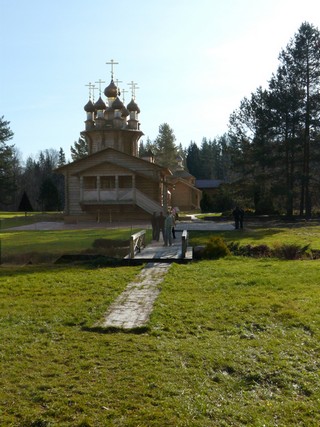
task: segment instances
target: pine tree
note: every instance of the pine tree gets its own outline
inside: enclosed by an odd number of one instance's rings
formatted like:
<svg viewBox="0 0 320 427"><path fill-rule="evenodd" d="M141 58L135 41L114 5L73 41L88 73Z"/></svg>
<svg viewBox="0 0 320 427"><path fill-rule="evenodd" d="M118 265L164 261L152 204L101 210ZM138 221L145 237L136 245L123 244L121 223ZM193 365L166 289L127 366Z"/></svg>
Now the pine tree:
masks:
<svg viewBox="0 0 320 427"><path fill-rule="evenodd" d="M176 168L178 151L175 142L176 139L173 131L167 123L165 123L159 126L159 133L155 141L155 153L156 163L162 166L166 167L170 169Z"/></svg>
<svg viewBox="0 0 320 427"><path fill-rule="evenodd" d="M75 161L85 157L89 154L89 149L88 145L86 141L83 137L79 137L78 142L76 141L74 142L74 146L70 146L72 160Z"/></svg>
<svg viewBox="0 0 320 427"><path fill-rule="evenodd" d="M8 145L7 142L12 139L14 135L9 126L10 122L4 120L4 115L0 119L0 204L7 204L11 202L14 193L16 188L15 181L14 164L15 166L14 145Z"/></svg>
<svg viewBox="0 0 320 427"><path fill-rule="evenodd" d="M20 202L18 207L18 211L21 212L32 212L33 210L33 209L27 194L26 191L24 191Z"/></svg>
<svg viewBox="0 0 320 427"><path fill-rule="evenodd" d="M311 167L311 161L313 153L313 141L318 137L320 106L320 48L320 34L319 30L310 24L305 22L300 27L298 32L281 53L279 58L287 76L290 80L291 86L296 88L296 93L300 102L300 121L299 125L301 131L302 151L301 189L300 194L300 216L304 213L310 218L312 207L311 188L313 177L313 173Z"/></svg>
<svg viewBox="0 0 320 427"><path fill-rule="evenodd" d="M59 152L58 167L62 166L66 164L66 159L64 151L62 147L60 147Z"/></svg>

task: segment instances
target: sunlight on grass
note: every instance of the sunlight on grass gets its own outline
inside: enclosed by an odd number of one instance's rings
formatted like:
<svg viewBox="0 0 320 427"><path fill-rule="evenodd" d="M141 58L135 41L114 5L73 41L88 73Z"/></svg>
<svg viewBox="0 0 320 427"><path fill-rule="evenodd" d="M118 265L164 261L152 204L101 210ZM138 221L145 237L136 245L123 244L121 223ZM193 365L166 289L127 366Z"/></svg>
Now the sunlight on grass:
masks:
<svg viewBox="0 0 320 427"><path fill-rule="evenodd" d="M239 242L243 245L251 244L252 245L257 245L262 243L269 246L273 246L277 244L298 244L302 246L310 244L310 248L320 250L320 225L307 225L296 227L292 226L274 227L259 227L245 228L245 230L223 231L190 231L190 242L193 246L205 244L208 240L210 236L221 236L227 242Z"/></svg>
<svg viewBox="0 0 320 427"><path fill-rule="evenodd" d="M0 234L1 240L2 256L3 262L10 262L11 259L16 260L28 258L32 255L33 257L37 255L40 260L41 258L52 260L60 255L72 253L81 253L85 251L92 251L92 245L96 239L129 240L131 234L135 232L135 229L128 228L116 229L100 229L63 230L47 231L34 230L28 231L4 231ZM149 229L147 235L150 240L150 231Z"/></svg>
<svg viewBox="0 0 320 427"><path fill-rule="evenodd" d="M318 426L320 422L319 407L320 265L319 261L290 261L260 260L232 257L216 261L204 261L183 265L172 265L164 280L147 330L143 333L98 333L91 329L126 285L136 277L141 267L94 269L82 267L28 267L0 269L0 319L2 375L0 379L0 415L3 425L24 426L148 426L197 427L226 426L291 426L295 425Z"/></svg>

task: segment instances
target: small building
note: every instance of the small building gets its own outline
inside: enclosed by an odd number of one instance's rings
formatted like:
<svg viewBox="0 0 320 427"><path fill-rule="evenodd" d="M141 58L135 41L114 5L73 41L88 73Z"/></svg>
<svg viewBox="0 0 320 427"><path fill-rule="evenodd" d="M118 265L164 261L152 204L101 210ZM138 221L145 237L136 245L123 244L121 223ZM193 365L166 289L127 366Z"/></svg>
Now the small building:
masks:
<svg viewBox="0 0 320 427"><path fill-rule="evenodd" d="M195 186L200 190L210 196L213 196L217 191L220 186L221 185L225 183L226 182L222 180L212 179L196 179L195 182Z"/></svg>
<svg viewBox="0 0 320 427"><path fill-rule="evenodd" d="M172 176L168 177L168 181L170 182L171 186L171 202L172 206L177 206L181 210L185 211L200 210L200 203L202 196L202 191L195 186L196 178L187 171L183 169L179 169L173 172Z"/></svg>

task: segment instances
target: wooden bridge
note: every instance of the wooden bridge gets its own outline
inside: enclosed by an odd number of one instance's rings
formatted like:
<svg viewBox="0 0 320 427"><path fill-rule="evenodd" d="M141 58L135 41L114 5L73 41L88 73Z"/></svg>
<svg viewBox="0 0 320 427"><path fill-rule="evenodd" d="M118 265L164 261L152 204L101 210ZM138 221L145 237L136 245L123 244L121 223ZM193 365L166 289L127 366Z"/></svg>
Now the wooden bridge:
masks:
<svg viewBox="0 0 320 427"><path fill-rule="evenodd" d="M162 238L158 241L153 241L147 245L145 243L145 230L131 235L130 250L130 255L126 258L143 260L149 262L161 261L162 262L186 262L192 260L192 248L188 246L188 234L187 230L180 231L176 231L176 238L172 240L172 246L165 246Z"/></svg>

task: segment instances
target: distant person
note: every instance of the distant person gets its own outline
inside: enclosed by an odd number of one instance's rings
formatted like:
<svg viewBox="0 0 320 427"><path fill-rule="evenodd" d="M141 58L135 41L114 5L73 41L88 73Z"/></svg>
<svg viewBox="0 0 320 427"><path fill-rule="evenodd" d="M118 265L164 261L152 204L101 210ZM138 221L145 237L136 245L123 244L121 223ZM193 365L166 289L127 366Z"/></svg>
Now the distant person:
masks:
<svg viewBox="0 0 320 427"><path fill-rule="evenodd" d="M235 206L237 207L232 211L235 223L235 229L243 228L243 223L244 213L243 208L242 210L239 206Z"/></svg>
<svg viewBox="0 0 320 427"><path fill-rule="evenodd" d="M156 212L154 212L151 218L152 232L152 240L157 240L157 233L158 235L157 228L157 224L158 224Z"/></svg>
<svg viewBox="0 0 320 427"><path fill-rule="evenodd" d="M174 240L176 237L175 233L176 217L176 212L174 207L171 212L173 220L172 231L172 236Z"/></svg>
<svg viewBox="0 0 320 427"><path fill-rule="evenodd" d="M168 211L165 220L165 231L164 236L165 246L172 245L172 231L174 220L173 221L173 216L170 211Z"/></svg>
<svg viewBox="0 0 320 427"><path fill-rule="evenodd" d="M160 232L162 232L162 236L165 243L165 218L162 212L160 212L160 214L157 218L157 231L156 240L159 241L160 237Z"/></svg>

